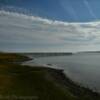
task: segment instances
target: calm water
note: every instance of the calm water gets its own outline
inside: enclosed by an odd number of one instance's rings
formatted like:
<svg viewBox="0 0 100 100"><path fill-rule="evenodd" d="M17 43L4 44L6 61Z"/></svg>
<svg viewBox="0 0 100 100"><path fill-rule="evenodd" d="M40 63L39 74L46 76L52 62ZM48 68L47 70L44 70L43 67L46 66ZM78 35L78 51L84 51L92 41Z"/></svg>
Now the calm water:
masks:
<svg viewBox="0 0 100 100"><path fill-rule="evenodd" d="M30 61L26 63L30 65L39 64L52 64L55 66L49 66L51 67L64 69L65 74L75 81L76 82L77 82L83 85L91 88L95 90L100 92L100 53L95 53L87 54L83 53L85 54L77 54L70 56L64 56L48 57L41 57L31 61Z"/></svg>

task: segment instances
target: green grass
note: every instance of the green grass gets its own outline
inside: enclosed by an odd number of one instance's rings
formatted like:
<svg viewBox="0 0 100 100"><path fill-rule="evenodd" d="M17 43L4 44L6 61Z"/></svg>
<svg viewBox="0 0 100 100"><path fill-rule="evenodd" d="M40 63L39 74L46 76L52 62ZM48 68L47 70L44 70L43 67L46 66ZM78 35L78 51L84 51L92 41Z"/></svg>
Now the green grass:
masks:
<svg viewBox="0 0 100 100"><path fill-rule="evenodd" d="M1 62L5 63L9 63L20 62L29 60L31 59L27 57L20 54L12 53L0 53L0 64Z"/></svg>
<svg viewBox="0 0 100 100"><path fill-rule="evenodd" d="M1 64L0 69L0 81L1 79L0 84L0 94L5 96L6 95L26 96L34 96L39 97L39 100L61 100L70 99L74 97L70 96L72 94L67 93L61 89L57 86L56 86L55 82L54 82L51 80L49 80L45 78L46 74L45 70L41 70L34 68L30 68L26 66L23 67L19 65L15 66L17 65L11 65L7 66L9 65L2 66Z"/></svg>
<svg viewBox="0 0 100 100"><path fill-rule="evenodd" d="M0 63L0 95L5 96L12 96L14 95L20 97L18 96L23 96L38 97L31 100L100 100L100 96L99 94L92 91L86 88L84 88L73 83L71 80L64 76L62 72L58 70L49 68L39 67L35 67L23 66L18 64L12 63L8 63L10 60L10 62L23 61L27 58L21 55L15 54L0 54L0 61L3 61L1 62ZM1 100L3 100L2 98ZM13 98L12 100L14 100Z"/></svg>

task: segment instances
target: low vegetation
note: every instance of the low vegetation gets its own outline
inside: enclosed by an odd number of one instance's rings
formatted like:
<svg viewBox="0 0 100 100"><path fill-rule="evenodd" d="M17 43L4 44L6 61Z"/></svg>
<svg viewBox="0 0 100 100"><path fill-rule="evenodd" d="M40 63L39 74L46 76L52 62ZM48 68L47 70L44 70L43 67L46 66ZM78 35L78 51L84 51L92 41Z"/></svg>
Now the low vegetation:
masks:
<svg viewBox="0 0 100 100"><path fill-rule="evenodd" d="M20 62L18 63L29 60L31 59L27 57L20 54L12 53L0 53L0 64L1 62L6 63L17 63Z"/></svg>

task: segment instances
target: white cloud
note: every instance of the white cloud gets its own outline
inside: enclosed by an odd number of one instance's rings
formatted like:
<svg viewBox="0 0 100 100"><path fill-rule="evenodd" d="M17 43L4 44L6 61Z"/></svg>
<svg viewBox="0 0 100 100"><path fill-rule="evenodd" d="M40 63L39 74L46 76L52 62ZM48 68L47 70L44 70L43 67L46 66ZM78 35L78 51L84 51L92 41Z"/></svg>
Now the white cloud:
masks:
<svg viewBox="0 0 100 100"><path fill-rule="evenodd" d="M39 17L26 15L13 12L9 12L2 10L0 12L0 50L4 50L5 49L10 51L16 50L35 51L57 51L68 51L87 50L92 50L88 47L90 47L94 50L98 49L99 48L100 38L100 21L91 22L83 23L73 23L58 21L55 20L55 21Z"/></svg>

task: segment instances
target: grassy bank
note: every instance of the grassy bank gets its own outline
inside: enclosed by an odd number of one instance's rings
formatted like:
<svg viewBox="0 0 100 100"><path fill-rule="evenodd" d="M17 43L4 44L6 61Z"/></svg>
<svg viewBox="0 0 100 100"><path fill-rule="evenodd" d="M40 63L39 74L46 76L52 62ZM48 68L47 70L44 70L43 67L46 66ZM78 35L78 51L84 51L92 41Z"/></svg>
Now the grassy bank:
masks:
<svg viewBox="0 0 100 100"><path fill-rule="evenodd" d="M7 54L1 53L0 56L0 96L1 100L5 100L4 96L5 97L11 98L13 100L100 100L100 96L99 94L88 89L80 86L76 84L64 75L62 70L53 69L51 68L39 67L34 66L34 67L19 65L21 64L13 63L14 62L19 62L28 60L30 59L26 57L18 54Z"/></svg>
<svg viewBox="0 0 100 100"><path fill-rule="evenodd" d="M19 54L13 53L0 53L0 64L1 62L6 63L13 63L27 61L31 59L27 57Z"/></svg>

